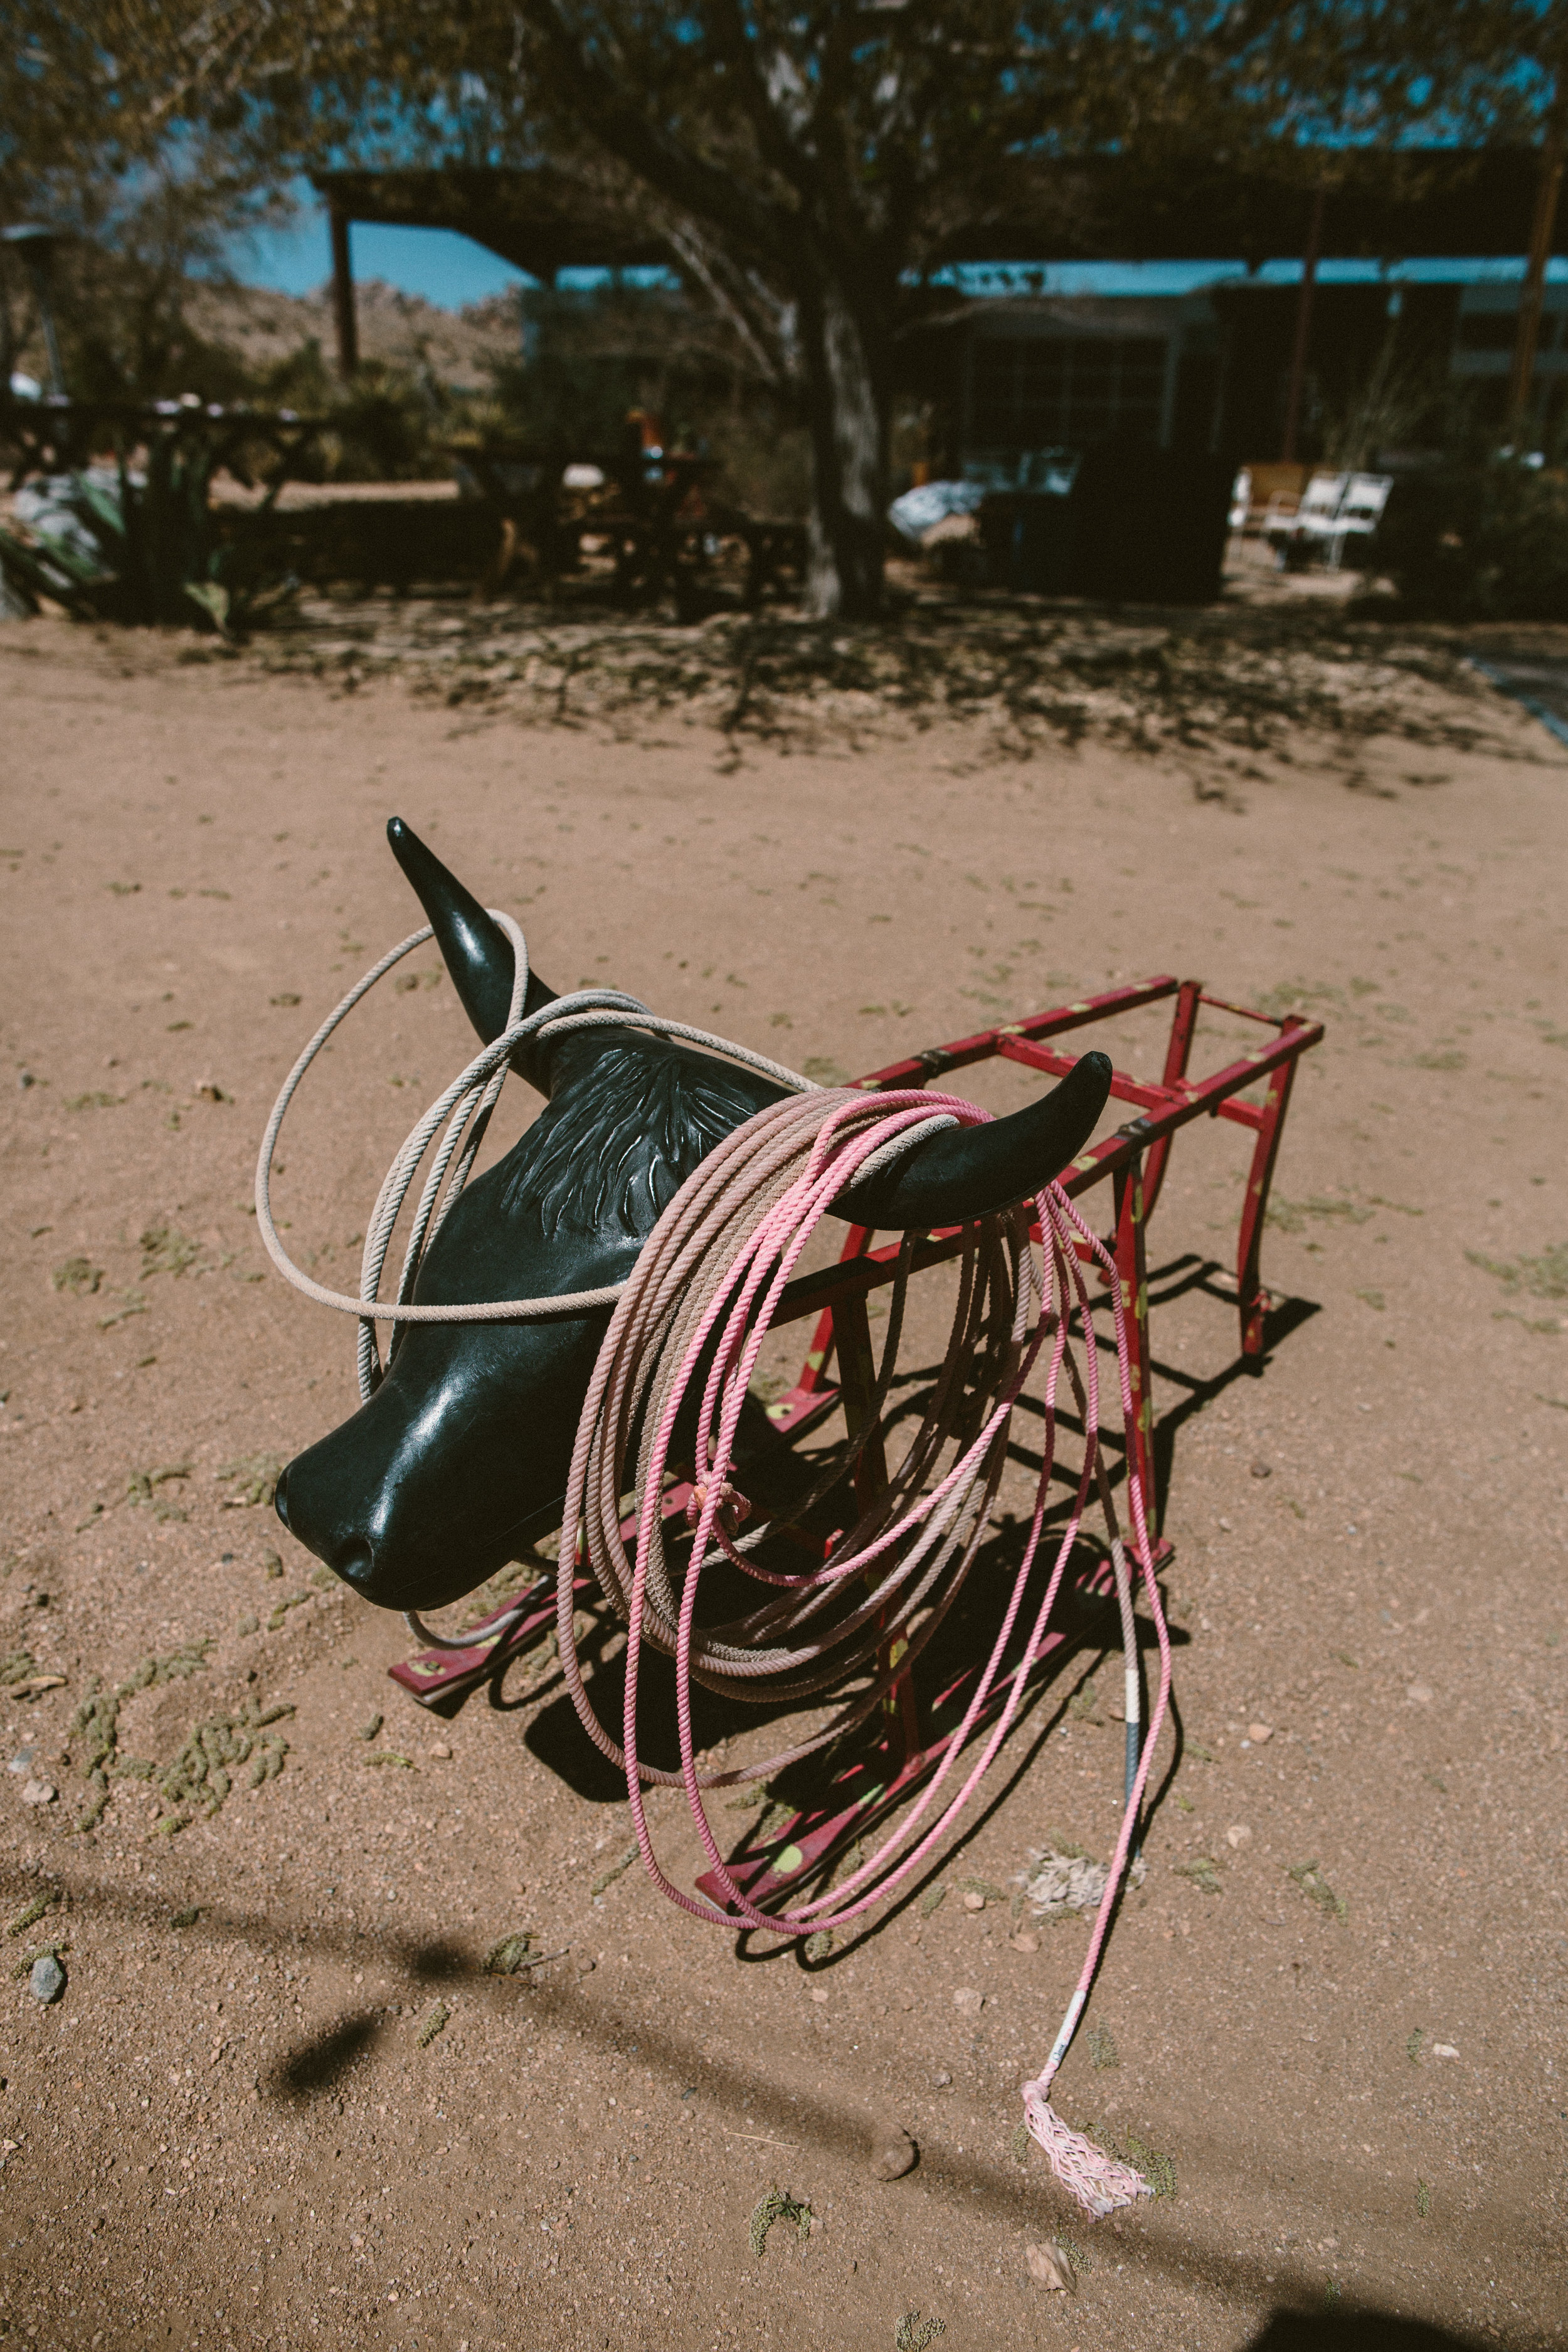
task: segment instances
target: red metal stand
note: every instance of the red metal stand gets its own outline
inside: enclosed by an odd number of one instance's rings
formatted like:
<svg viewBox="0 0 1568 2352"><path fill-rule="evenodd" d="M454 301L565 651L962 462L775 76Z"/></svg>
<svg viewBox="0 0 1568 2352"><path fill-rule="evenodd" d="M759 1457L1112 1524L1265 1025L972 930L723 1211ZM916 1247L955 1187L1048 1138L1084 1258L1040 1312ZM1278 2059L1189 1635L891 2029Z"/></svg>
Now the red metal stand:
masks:
<svg viewBox="0 0 1568 2352"><path fill-rule="evenodd" d="M1172 1024L1160 1081L1142 1081L1116 1069L1110 1091L1136 1114L1071 1162L1058 1181L1073 1198L1109 1180L1115 1220L1111 1245L1128 1313L1134 1412L1126 1437L1153 1527L1157 1522L1146 1257L1148 1224L1160 1197L1176 1131L1200 1116L1221 1117L1256 1134L1238 1236L1237 1275L1242 1353L1260 1357L1269 1298L1259 1279L1261 1234L1297 1063L1323 1035L1321 1023L1258 1013L1205 994L1200 982L1160 975L910 1056L856 1082L866 1091L910 1088L998 1055L1060 1078L1079 1058L1047 1041L1173 997ZM909 1676L895 1685L878 1742L837 1773L824 1801L737 1853L731 1868L753 1902L787 1894L895 1810L935 1767L962 1720L971 1675L966 1671L936 1697L922 1728ZM875 1362L866 1306L871 1291L893 1280L900 1250L853 1226L837 1265L794 1280L782 1296L774 1326L812 1318L814 1335L794 1389L766 1409L780 1443L791 1443L842 1405L851 1435L862 1426L875 1384ZM536 1586L519 1622L505 1625L515 1601L476 1629L465 1652L427 1652L390 1671L425 1706L453 1699L542 1639L554 1620L553 1577ZM1272 1028L1276 1036L1202 1079L1187 1076L1203 1007ZM887 1481L881 1443L874 1437L856 1471L856 1499L864 1509ZM916 1271L957 1255L963 1244L959 1229L928 1234L912 1253ZM1030 1687L1051 1673L1057 1652L1079 1635L1055 1632L1026 1671ZM1110 1563L1100 1561L1074 1589L1080 1600L1110 1598ZM683 1510L689 1489L680 1485L664 1497L666 1516ZM979 1726L994 1719L1009 1686L1003 1683ZM1163 1570L1173 1552L1161 1538L1153 1565ZM721 1891L699 1879L698 1887L717 1901ZM1261 1103L1242 1097L1263 1081ZM836 1355L839 1386L826 1378Z"/></svg>

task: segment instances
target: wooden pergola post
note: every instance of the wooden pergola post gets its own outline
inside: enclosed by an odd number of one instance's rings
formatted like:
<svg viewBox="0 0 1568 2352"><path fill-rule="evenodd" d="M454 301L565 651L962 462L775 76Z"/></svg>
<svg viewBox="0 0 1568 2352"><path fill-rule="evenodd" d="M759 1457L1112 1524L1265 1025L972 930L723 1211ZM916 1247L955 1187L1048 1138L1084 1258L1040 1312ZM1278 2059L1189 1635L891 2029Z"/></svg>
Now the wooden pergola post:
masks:
<svg viewBox="0 0 1568 2352"><path fill-rule="evenodd" d="M1298 302L1295 331L1281 447L1281 461L1293 464L1296 460L1316 276L1321 252L1327 191L1326 185L1321 183L1314 196Z"/></svg>
<svg viewBox="0 0 1568 2352"><path fill-rule="evenodd" d="M1511 436L1527 425L1543 299L1544 286L1564 169L1564 142L1562 129L1556 126L1548 131L1542 152L1526 273L1521 295L1509 394L1508 426Z"/></svg>
<svg viewBox="0 0 1568 2352"><path fill-rule="evenodd" d="M357 322L352 260L349 215L335 205L330 208L332 289L339 373L346 383L353 378L358 364Z"/></svg>

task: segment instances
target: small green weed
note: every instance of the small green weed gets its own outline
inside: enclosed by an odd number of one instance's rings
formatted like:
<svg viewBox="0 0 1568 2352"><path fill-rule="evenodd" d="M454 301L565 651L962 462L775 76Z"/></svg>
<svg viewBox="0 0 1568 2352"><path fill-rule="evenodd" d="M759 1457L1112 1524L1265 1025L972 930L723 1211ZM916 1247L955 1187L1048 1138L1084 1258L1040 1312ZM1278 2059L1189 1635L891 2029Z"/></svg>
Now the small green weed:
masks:
<svg viewBox="0 0 1568 2352"><path fill-rule="evenodd" d="M1086 2040L1092 2066L1097 2071L1107 2071L1120 2067L1120 2055L1116 2042L1109 2028L1101 2025L1092 2027Z"/></svg>
<svg viewBox="0 0 1568 2352"><path fill-rule="evenodd" d="M1274 1194L1265 1216L1265 1223L1288 1234L1296 1234L1305 1230L1308 1220L1346 1223L1358 1225L1369 1221L1374 1212L1347 1199L1315 1196L1303 1202L1292 1202Z"/></svg>
<svg viewBox="0 0 1568 2352"><path fill-rule="evenodd" d="M1415 2209L1418 2217L1424 2219L1429 2216L1431 2210L1431 2195L1428 2184L1418 2176L1415 2189Z"/></svg>
<svg viewBox="0 0 1568 2352"><path fill-rule="evenodd" d="M7 1923L5 1932L8 1937L14 1937L24 1932L44 1916L55 1899L52 1894L47 1892L37 1896Z"/></svg>
<svg viewBox="0 0 1568 2352"><path fill-rule="evenodd" d="M133 1470L126 1480L125 1496L133 1507L151 1507L159 1521L184 1521L189 1516L184 1508L160 1496L157 1490L171 1482L188 1480L192 1474L192 1465L187 1462L143 1471Z"/></svg>
<svg viewBox="0 0 1568 2352"><path fill-rule="evenodd" d="M219 1482L237 1482L237 1490L222 1499L221 1508L254 1507L271 1504L277 1483L284 1465L281 1458L268 1454L258 1454L247 1457L239 1457L221 1466L214 1475Z"/></svg>
<svg viewBox="0 0 1568 2352"><path fill-rule="evenodd" d="M293 1706L282 1704L263 1710L248 1700L237 1717L215 1717L193 1728L182 1748L168 1768L142 1777L151 1777L166 1809L151 1833L172 1838L189 1824L198 1812L211 1819L229 1797L237 1767L247 1764L247 1784L254 1790L279 1775L289 1750L288 1743L267 1727L294 1713Z"/></svg>
<svg viewBox="0 0 1568 2352"><path fill-rule="evenodd" d="M937 2336L945 2334L945 2322L934 2315L923 2319L917 2309L904 2315L899 2322L895 2336L895 2352L925 2352Z"/></svg>
<svg viewBox="0 0 1568 2352"><path fill-rule="evenodd" d="M140 1691L187 1678L205 1666L212 1642L205 1639L186 1644L163 1658L146 1654L125 1682L106 1692L97 1679L70 1720L71 1736L84 1739L83 1769L89 1791L85 1807L73 1826L73 1833L95 1829L108 1805L113 1779L127 1777L152 1780L156 1767L142 1760L121 1758L118 1749L119 1714L122 1704Z"/></svg>
<svg viewBox="0 0 1568 2352"><path fill-rule="evenodd" d="M1511 1294L1523 1290L1541 1299L1560 1299L1568 1297L1568 1241L1548 1249L1538 1258L1522 1257L1511 1262L1494 1261L1477 1252L1466 1250L1466 1260L1499 1279Z"/></svg>
<svg viewBox="0 0 1568 2352"><path fill-rule="evenodd" d="M752 2253L760 2258L764 2254L769 2231L777 2221L793 2222L802 2242L809 2239L813 2215L809 2204L775 2187L770 2189L753 2209L749 2220L749 2241Z"/></svg>
<svg viewBox="0 0 1568 2352"><path fill-rule="evenodd" d="M634 1841L619 1856L598 1874L590 1885L591 1897L597 1899L625 1873L638 1857L639 1848Z"/></svg>
<svg viewBox="0 0 1568 2352"><path fill-rule="evenodd" d="M1325 1915L1343 1920L1348 1917L1348 1903L1332 1889L1314 1860L1289 1868L1288 1875Z"/></svg>
<svg viewBox="0 0 1568 2352"><path fill-rule="evenodd" d="M94 1266L85 1255L77 1255L67 1258L52 1271L50 1279L52 1287L57 1293L67 1292L78 1297L90 1296L98 1293L103 1277L103 1270Z"/></svg>
<svg viewBox="0 0 1568 2352"><path fill-rule="evenodd" d="M68 1940L59 1939L44 1944L25 1953L10 1970L14 1979L22 1979L30 1975L31 1969L40 1958L48 1958L59 1960L70 1950Z"/></svg>
<svg viewBox="0 0 1568 2352"><path fill-rule="evenodd" d="M1172 1865L1173 1874L1188 1879L1205 1894L1217 1895L1222 1891L1217 1864L1212 1857L1199 1856L1187 1863Z"/></svg>
<svg viewBox="0 0 1568 2352"><path fill-rule="evenodd" d="M180 1276L202 1257L204 1244L166 1223L144 1229L139 1236L139 1245L143 1256L139 1276L144 1280L160 1272Z"/></svg>
<svg viewBox="0 0 1568 2352"><path fill-rule="evenodd" d="M1174 2200L1177 2195L1177 2174L1173 2159L1155 2150L1135 2134L1128 2131L1119 2138L1105 2130L1091 2126L1089 2135L1120 2160L1133 2167L1149 2184L1155 2199Z"/></svg>
<svg viewBox="0 0 1568 2352"><path fill-rule="evenodd" d="M488 1952L482 1963L483 1971L489 1975L510 1976L518 1973L524 1965L531 1948L532 1937L526 1932L517 1932L501 1938Z"/></svg>

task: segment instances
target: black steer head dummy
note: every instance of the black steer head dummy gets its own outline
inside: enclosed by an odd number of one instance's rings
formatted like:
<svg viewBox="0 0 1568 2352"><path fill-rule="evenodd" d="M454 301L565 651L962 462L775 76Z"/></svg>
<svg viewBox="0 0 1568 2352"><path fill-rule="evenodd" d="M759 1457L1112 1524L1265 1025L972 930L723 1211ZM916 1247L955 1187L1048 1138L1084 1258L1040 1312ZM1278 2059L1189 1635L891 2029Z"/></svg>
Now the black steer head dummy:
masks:
<svg viewBox="0 0 1568 2352"><path fill-rule="evenodd" d="M548 1321L405 1324L378 1387L350 1420L294 1459L277 1484L276 1508L289 1531L364 1598L385 1608L425 1611L461 1598L559 1522L580 1413L609 1310ZM708 1151L784 1089L704 1051L619 1025L523 1040L511 1066L546 1097L545 1108L510 1151L464 1189L423 1258L412 1296L418 1305L517 1299L588 1290L623 1281L661 1213ZM1087 1140L1107 1097L1111 1065L1092 1053L1045 1099L1003 1120L930 1134L900 1160L844 1191L835 1214L884 1232L952 1225L1009 1207L1050 1181ZM421 900L464 1008L485 1044L506 1029L515 968L511 944L494 919L399 819L387 828L394 853ZM535 1013L556 994L531 971L524 1014Z"/></svg>

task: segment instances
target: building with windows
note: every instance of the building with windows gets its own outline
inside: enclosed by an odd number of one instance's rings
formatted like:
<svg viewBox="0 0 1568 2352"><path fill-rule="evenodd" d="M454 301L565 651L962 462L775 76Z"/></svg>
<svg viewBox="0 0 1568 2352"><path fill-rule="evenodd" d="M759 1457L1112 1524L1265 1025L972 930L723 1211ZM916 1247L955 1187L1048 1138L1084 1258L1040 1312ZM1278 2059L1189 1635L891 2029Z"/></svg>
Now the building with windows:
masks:
<svg viewBox="0 0 1568 2352"><path fill-rule="evenodd" d="M931 354L945 389L955 458L964 471L1025 480L1031 460L1054 450L1079 451L1110 441L1168 447L1186 439L1209 440L1219 331L1211 302L1202 294L1176 298L1047 297L973 300Z"/></svg>

